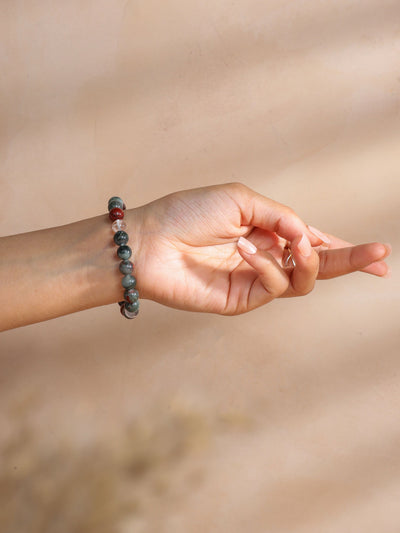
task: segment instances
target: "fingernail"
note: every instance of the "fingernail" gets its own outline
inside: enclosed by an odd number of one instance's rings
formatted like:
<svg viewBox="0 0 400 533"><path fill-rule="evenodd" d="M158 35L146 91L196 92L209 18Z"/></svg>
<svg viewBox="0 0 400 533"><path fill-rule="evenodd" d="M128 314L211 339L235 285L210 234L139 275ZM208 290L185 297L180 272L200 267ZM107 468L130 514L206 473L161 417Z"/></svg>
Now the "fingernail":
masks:
<svg viewBox="0 0 400 533"><path fill-rule="evenodd" d="M308 238L304 233L302 237L297 246L299 251L303 256L308 257L310 256L312 252L312 248L310 242Z"/></svg>
<svg viewBox="0 0 400 533"><path fill-rule="evenodd" d="M331 241L326 235L316 228L312 226L309 225L307 226L312 233L319 238L324 242L327 244L330 244L331 242Z"/></svg>
<svg viewBox="0 0 400 533"><path fill-rule="evenodd" d="M383 243L386 248L387 248L388 252L387 256L391 254L392 250L392 245L391 247L390 243Z"/></svg>
<svg viewBox="0 0 400 533"><path fill-rule="evenodd" d="M385 278L391 278L391 275L392 271L390 267L389 266L386 274L381 277Z"/></svg>
<svg viewBox="0 0 400 533"><path fill-rule="evenodd" d="M245 238L244 237L240 237L237 242L238 247L240 248L247 253L252 254L256 253L257 249L255 245Z"/></svg>

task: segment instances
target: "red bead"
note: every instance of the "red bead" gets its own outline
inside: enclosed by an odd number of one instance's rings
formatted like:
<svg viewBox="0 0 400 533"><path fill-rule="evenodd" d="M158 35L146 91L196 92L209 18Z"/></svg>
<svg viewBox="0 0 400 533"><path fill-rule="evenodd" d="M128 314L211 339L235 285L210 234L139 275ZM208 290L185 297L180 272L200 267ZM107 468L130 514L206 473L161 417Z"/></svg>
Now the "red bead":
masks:
<svg viewBox="0 0 400 533"><path fill-rule="evenodd" d="M117 208L113 208L109 213L109 217L111 221L114 221L118 219L123 219L124 217L124 212L122 209L115 207Z"/></svg>

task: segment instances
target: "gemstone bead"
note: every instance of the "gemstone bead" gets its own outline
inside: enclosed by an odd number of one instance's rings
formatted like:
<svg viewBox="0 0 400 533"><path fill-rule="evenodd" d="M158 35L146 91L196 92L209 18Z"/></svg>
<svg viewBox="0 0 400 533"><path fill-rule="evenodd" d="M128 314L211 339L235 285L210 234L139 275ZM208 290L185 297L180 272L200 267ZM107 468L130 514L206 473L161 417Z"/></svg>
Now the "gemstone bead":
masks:
<svg viewBox="0 0 400 533"><path fill-rule="evenodd" d="M111 209L111 210L109 213L109 217L111 221L114 221L118 219L123 219L124 217L124 211L120 208L114 207L116 208Z"/></svg>
<svg viewBox="0 0 400 533"><path fill-rule="evenodd" d="M118 247L117 254L121 261L119 267L120 272L124 275L121 282L124 289L124 300L118 302L121 314L126 318L131 319L136 317L139 312L139 292L134 288L136 285L136 279L132 274L135 265L129 259L132 255L132 250L127 244L129 240L129 236L126 232L127 225L124 221L124 212L126 209L126 205L120 197L114 196L109 199L108 204L109 217L112 222L112 229L114 233L113 241Z"/></svg>
<svg viewBox="0 0 400 533"><path fill-rule="evenodd" d="M132 262L128 260L124 260L120 262L119 268L120 272L124 274L130 274L133 270L134 266Z"/></svg>
<svg viewBox="0 0 400 533"><path fill-rule="evenodd" d="M133 312L138 311L139 309L139 301L137 300L133 302L126 303L125 306L126 311Z"/></svg>
<svg viewBox="0 0 400 533"><path fill-rule="evenodd" d="M124 260L126 260L130 258L132 254L132 251L130 247L126 245L122 245L118 248L117 253L118 257L119 257Z"/></svg>
<svg viewBox="0 0 400 533"><path fill-rule="evenodd" d="M125 244L128 242L129 238L128 234L124 231L120 230L121 231L116 232L114 236L114 240L115 244L120 245Z"/></svg>
<svg viewBox="0 0 400 533"><path fill-rule="evenodd" d="M126 289L134 288L136 285L136 278L130 274L126 274L122 279L121 284L122 282L122 286Z"/></svg>
<svg viewBox="0 0 400 533"><path fill-rule="evenodd" d="M114 196L115 197L111 197L108 202L108 211L116 207L123 209L124 203L122 199L120 197Z"/></svg>
<svg viewBox="0 0 400 533"><path fill-rule="evenodd" d="M125 305L120 307L120 311L123 316L129 319L133 319L134 318L138 315L139 311L137 310L133 312L128 312L130 311L126 310Z"/></svg>
<svg viewBox="0 0 400 533"><path fill-rule="evenodd" d="M126 230L127 226L127 225L123 219L118 219L114 221L112 225L112 228L115 233L122 230Z"/></svg>
<svg viewBox="0 0 400 533"><path fill-rule="evenodd" d="M119 208L123 210L123 204L119 201L113 201L108 204L108 211L110 211L115 208Z"/></svg>
<svg viewBox="0 0 400 533"><path fill-rule="evenodd" d="M132 288L130 289L125 290L124 295L125 300L130 303L134 303L133 302L138 300L139 296L139 294L138 290Z"/></svg>

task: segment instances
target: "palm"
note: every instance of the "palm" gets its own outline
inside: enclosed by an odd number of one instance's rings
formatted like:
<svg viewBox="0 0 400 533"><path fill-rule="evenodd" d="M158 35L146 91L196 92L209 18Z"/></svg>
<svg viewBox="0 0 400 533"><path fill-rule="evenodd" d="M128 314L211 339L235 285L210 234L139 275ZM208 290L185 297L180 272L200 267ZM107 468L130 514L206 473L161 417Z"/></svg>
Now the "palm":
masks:
<svg viewBox="0 0 400 533"><path fill-rule="evenodd" d="M249 292L257 280L259 274L238 254L236 242L241 235L250 238L260 251L267 249L281 265L285 241L274 233L251 225L242 225L242 212L237 202L230 193L229 187L217 185L209 187L181 191L168 195L142 207L143 233L144 238L141 244L141 260L145 266L140 277L140 286L145 297L175 308L193 311L223 314L238 314L249 310L248 303ZM281 296L295 296L290 281L290 271L288 271L289 283L288 290ZM275 239L275 246L262 244L272 235Z"/></svg>
<svg viewBox="0 0 400 533"><path fill-rule="evenodd" d="M240 225L240 212L234 201L223 190L218 194L205 188L174 193L145 206L152 214L150 221L144 212L144 238L141 254L145 267L140 283L148 298L172 307L194 311L222 313L226 305L231 273L238 268L244 269L250 278L255 275L250 266L245 263L237 251L236 239L247 232Z"/></svg>

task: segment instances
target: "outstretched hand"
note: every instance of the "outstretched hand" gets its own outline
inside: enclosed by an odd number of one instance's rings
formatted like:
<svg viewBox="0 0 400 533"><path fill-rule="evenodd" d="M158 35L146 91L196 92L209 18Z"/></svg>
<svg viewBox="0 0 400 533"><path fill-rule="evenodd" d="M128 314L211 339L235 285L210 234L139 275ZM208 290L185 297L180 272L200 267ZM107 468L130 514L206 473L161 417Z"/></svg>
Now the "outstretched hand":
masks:
<svg viewBox="0 0 400 533"><path fill-rule="evenodd" d="M258 193L240 183L228 183L175 192L137 208L140 227L139 241L135 247L135 269L141 296L178 309L227 315L238 315L263 305L278 297L290 297L308 294L312 290L317 279L329 279L359 270L380 276L386 275L388 268L383 259L390 254L391 246L375 242L355 246L332 235L323 234L321 238L297 216L293 210ZM257 247L256 253L247 253L237 245L241 236ZM284 267L287 245L291 250L296 266Z"/></svg>

